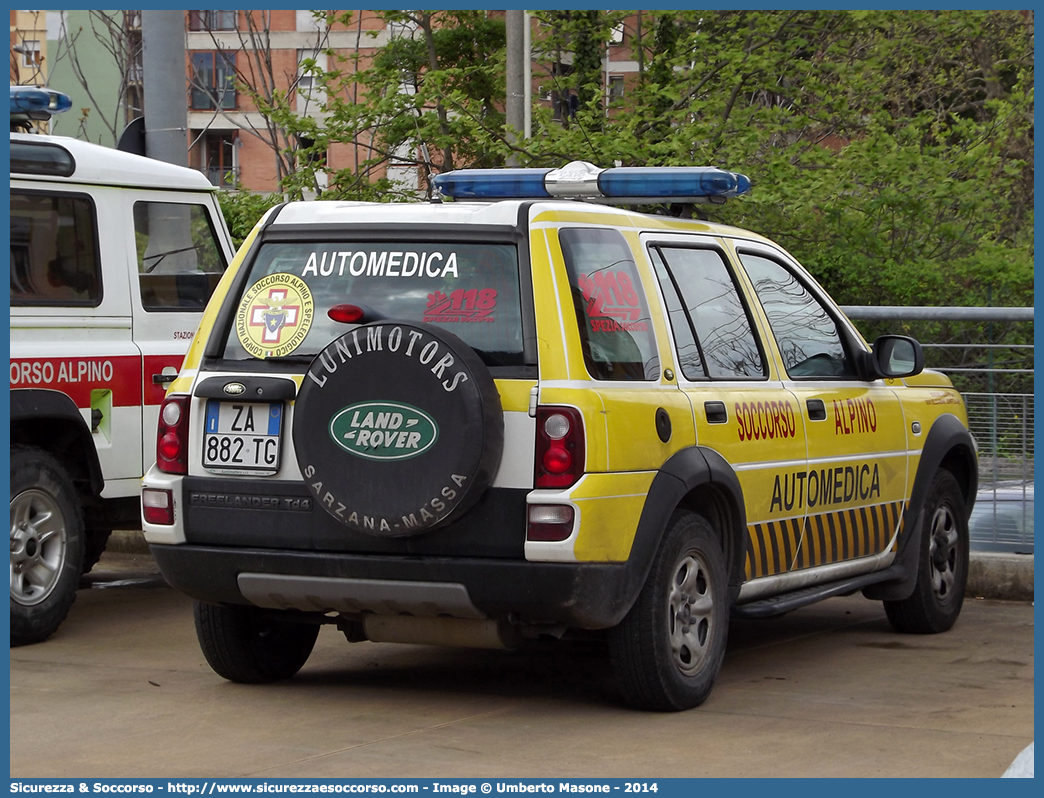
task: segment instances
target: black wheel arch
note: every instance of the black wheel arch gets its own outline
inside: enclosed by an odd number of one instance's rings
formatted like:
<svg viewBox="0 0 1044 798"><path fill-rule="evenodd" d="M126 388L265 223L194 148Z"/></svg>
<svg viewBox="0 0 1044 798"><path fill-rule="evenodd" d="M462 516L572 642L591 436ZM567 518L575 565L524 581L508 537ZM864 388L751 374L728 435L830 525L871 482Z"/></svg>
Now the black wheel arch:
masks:
<svg viewBox="0 0 1044 798"><path fill-rule="evenodd" d="M745 507L741 485L733 469L719 453L706 447L694 446L679 450L666 461L655 476L648 492L627 563L624 589L618 597L617 615L622 619L636 599L648 576L654 558L672 515L679 508L690 510L704 516L722 536L721 542L728 575L728 604L734 604L743 581L747 543Z"/></svg>
<svg viewBox="0 0 1044 798"><path fill-rule="evenodd" d="M81 492L99 497L104 487L104 477L90 431L74 402L65 394L58 391L35 389L17 389L10 392L11 445L33 446L45 450L61 462Z"/></svg>
<svg viewBox="0 0 1044 798"><path fill-rule="evenodd" d="M912 594L916 583L924 507L935 474L941 469L947 470L955 477L964 499L965 521L971 515L978 487L978 471L976 449L973 437L967 427L954 414L945 414L937 418L925 438L908 505L906 529L911 531L901 538L893 566L901 575L900 579L865 588L863 592L868 599L901 600Z"/></svg>

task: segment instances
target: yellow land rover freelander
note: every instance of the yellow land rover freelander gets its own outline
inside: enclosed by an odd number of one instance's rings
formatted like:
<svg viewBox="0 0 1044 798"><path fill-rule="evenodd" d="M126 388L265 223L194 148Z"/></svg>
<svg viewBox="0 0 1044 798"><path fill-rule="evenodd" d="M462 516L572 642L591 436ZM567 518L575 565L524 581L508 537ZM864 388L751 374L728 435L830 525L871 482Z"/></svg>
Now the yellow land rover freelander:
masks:
<svg viewBox="0 0 1044 798"><path fill-rule="evenodd" d="M718 202L750 190L746 176L715 168L608 168L577 162L560 169L459 170L436 177L437 202L401 204L314 202L280 205L259 221L221 281L160 413L156 464L143 479L143 524L155 558L170 583L194 598L199 644L216 673L235 682L266 682L290 677L305 664L322 623L335 624L349 639L508 648L578 630L604 630L620 689L629 703L657 711L689 708L706 700L722 663L730 617L766 617L855 590L880 601L897 631L945 632L961 612L968 566L968 519L977 486L976 455L962 399L943 375L923 370L923 349L911 338L884 335L870 346L802 267L774 242L744 230L621 209L617 205Z"/></svg>

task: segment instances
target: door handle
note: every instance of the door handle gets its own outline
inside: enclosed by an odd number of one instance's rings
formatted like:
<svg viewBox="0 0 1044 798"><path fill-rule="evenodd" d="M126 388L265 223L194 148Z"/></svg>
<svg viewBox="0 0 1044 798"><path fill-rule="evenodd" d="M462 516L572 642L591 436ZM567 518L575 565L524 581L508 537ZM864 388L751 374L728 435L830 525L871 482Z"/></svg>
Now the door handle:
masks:
<svg viewBox="0 0 1044 798"><path fill-rule="evenodd" d="M178 373L168 374L161 374L152 374L152 382L157 385L165 385L171 383L178 377Z"/></svg>
<svg viewBox="0 0 1044 798"><path fill-rule="evenodd" d="M826 410L823 400L817 399L807 399L806 403L809 419L813 421L822 421L827 419Z"/></svg>
<svg viewBox="0 0 1044 798"><path fill-rule="evenodd" d="M724 424L728 422L728 415L725 403L720 401L706 401L704 405L708 423L713 424Z"/></svg>

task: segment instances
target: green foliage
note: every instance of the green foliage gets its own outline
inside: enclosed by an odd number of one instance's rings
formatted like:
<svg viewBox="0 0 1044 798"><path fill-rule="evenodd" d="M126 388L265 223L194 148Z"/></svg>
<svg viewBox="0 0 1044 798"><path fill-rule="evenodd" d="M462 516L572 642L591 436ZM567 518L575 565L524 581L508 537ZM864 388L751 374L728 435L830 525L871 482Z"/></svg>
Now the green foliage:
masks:
<svg viewBox="0 0 1044 798"><path fill-rule="evenodd" d="M253 227L268 209L283 201L283 197L278 194L266 195L243 190L237 191L220 190L218 194L219 204L236 248L240 246Z"/></svg>
<svg viewBox="0 0 1044 798"><path fill-rule="evenodd" d="M1016 12L937 12L684 11L652 13L648 65L607 125L582 110L575 125L558 126L542 115L527 152L533 164L553 165L572 158L629 165L716 164L749 174L755 186L751 195L722 207L699 206L711 218L762 232L785 246L810 269L839 301L848 304L987 304L987 294L1007 296L1015 305L1032 303L1032 17Z"/></svg>
<svg viewBox="0 0 1044 798"><path fill-rule="evenodd" d="M327 93L323 124L288 111L288 100L278 95L266 110L289 141L312 142L295 153L297 166L281 187L291 198L316 187L317 155L337 141L361 148L352 166L330 174L324 197L385 201L416 196L416 187L397 184L386 170L397 165L421 166L422 179L455 168L500 166L513 153L522 165L557 166L578 158L603 166L715 164L743 172L753 179L753 194L723 206L696 206L706 217L762 232L788 248L843 304L1032 304L1033 243L1033 15L1015 11L642 11L642 39L629 29L630 57L642 65L621 102L604 109L604 58L613 27L638 12L534 11L541 24L534 31L534 81L579 98L577 115L554 121L550 109L534 103L533 138L510 145L504 129L504 25L499 16L483 11L381 11L394 34L368 65L329 51L330 70L315 74ZM249 211L254 199L237 200Z"/></svg>
<svg viewBox="0 0 1044 798"><path fill-rule="evenodd" d="M457 165L494 166L502 164L507 150L503 144L497 152L488 145L491 130L503 139L504 56L505 32L503 20L491 17L484 11L380 11L393 34L365 69L359 61L341 56L340 68L323 77L328 96L325 136L330 141L350 142L366 151L354 166L333 175L329 196L394 200L415 194L413 187L401 186L384 174L388 166L420 166L423 171L448 171Z"/></svg>
<svg viewBox="0 0 1044 798"><path fill-rule="evenodd" d="M599 129L601 120L597 115L604 108L601 103L605 49L613 20L603 12L593 10L547 11L543 18L550 28L550 32L544 43L544 47L553 47L557 54L567 50L572 54L571 68L566 70L561 60L556 59L555 72L562 75L558 88L574 89L578 100L579 108L591 115L590 124Z"/></svg>

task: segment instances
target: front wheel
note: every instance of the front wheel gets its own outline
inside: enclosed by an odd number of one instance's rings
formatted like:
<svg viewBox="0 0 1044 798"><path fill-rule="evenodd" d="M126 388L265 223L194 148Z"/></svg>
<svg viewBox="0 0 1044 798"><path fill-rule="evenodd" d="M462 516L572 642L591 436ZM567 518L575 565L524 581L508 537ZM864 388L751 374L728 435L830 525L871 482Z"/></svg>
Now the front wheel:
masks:
<svg viewBox="0 0 1044 798"><path fill-rule="evenodd" d="M298 672L308 658L314 646L319 630L318 624L292 622L279 620L277 613L250 606L224 606L194 602L194 617L198 640L203 653L209 664L218 675L232 682L258 684L288 679Z"/></svg>
<svg viewBox="0 0 1044 798"><path fill-rule="evenodd" d="M52 456L38 448L18 447L11 450L11 532L10 543L11 645L21 645L43 641L53 633L66 617L75 599L83 560L84 530L79 500L72 482L62 465Z"/></svg>
<svg viewBox="0 0 1044 798"><path fill-rule="evenodd" d="M969 534L964 501L958 483L950 472L940 469L932 482L924 510L917 578L913 592L907 599L883 602L886 614L892 626L901 633L932 634L947 631L954 625L961 611L967 582L969 554Z"/></svg>
<svg viewBox="0 0 1044 798"><path fill-rule="evenodd" d="M646 582L629 614L609 634L610 654L619 685L627 702L644 710L675 711L698 706L708 697L721 667L727 641L728 619L726 567L719 537L707 519L690 512L679 511L673 515Z"/></svg>

